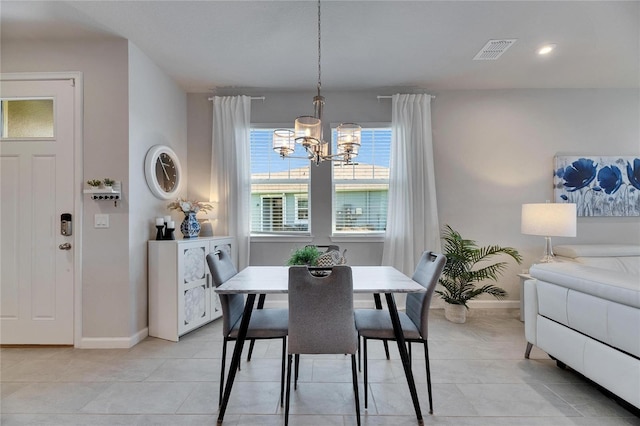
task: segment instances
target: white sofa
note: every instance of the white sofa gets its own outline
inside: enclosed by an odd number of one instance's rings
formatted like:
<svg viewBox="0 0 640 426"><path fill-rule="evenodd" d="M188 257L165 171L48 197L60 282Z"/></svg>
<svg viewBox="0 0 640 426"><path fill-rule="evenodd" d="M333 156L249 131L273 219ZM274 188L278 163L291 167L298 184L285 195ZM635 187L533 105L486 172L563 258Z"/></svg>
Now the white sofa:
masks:
<svg viewBox="0 0 640 426"><path fill-rule="evenodd" d="M535 345L563 364L570 367L634 406L640 409L640 245L573 245L553 247L561 262L535 265L530 268L532 279L525 282L525 335L528 343L525 357L529 357L531 345Z"/></svg>

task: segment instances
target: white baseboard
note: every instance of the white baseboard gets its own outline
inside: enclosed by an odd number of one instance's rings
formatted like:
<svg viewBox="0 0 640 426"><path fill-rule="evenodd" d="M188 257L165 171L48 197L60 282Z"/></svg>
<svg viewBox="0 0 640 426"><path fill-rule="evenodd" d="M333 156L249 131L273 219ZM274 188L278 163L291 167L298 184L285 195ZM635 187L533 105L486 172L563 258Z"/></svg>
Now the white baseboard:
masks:
<svg viewBox="0 0 640 426"><path fill-rule="evenodd" d="M79 343L74 347L85 349L127 349L132 347L143 340L148 336L148 328L144 328L135 334L129 337L103 338L83 337Z"/></svg>
<svg viewBox="0 0 640 426"><path fill-rule="evenodd" d="M520 309L520 300L473 300L468 303L470 309ZM285 300L275 300L270 302L268 298L265 301L265 308L287 308L289 303ZM370 300L360 300L356 299L353 306L357 309L361 309L374 308L373 298ZM434 297L431 304L431 309L444 309L444 302L440 299ZM404 309L404 298L402 305L398 304L398 309ZM386 308L386 303L383 297L382 303Z"/></svg>
<svg viewBox="0 0 640 426"><path fill-rule="evenodd" d="M476 301L471 301L468 303L470 309L520 309L520 300L478 300Z"/></svg>

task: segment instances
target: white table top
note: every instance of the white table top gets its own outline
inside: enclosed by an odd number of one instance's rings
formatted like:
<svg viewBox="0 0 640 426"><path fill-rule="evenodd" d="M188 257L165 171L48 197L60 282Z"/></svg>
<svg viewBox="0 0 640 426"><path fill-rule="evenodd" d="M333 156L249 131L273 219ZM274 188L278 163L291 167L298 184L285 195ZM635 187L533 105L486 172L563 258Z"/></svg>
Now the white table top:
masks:
<svg viewBox="0 0 640 426"><path fill-rule="evenodd" d="M288 293L288 266L249 266L222 285L214 289L217 293L224 294L252 293L261 294ZM354 293L401 293L424 292L425 288L393 267L387 266L352 266Z"/></svg>

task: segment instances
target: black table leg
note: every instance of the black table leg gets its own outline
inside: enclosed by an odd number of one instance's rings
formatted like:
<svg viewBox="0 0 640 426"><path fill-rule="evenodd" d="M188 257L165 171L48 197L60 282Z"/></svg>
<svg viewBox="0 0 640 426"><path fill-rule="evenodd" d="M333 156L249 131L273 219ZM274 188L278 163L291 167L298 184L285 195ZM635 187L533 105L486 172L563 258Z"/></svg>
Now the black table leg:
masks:
<svg viewBox="0 0 640 426"><path fill-rule="evenodd" d="M219 414L217 422L218 426L222 424L224 416L237 370L240 362L240 359L244 344L256 295L254 294L248 294L246 299L245 306L237 337L226 383L222 403L219 408Z"/></svg>
<svg viewBox="0 0 640 426"><path fill-rule="evenodd" d="M414 380L408 355L404 337L401 326L394 298L392 293L385 293L385 295L396 340L410 392L419 425L424 425Z"/></svg>
<svg viewBox="0 0 640 426"><path fill-rule="evenodd" d="M375 308L379 310L381 310L382 309L382 305L380 295L379 293L375 293L373 294L374 298ZM390 358L389 350L388 346L388 342L387 340L383 340L383 342L386 358L388 361Z"/></svg>

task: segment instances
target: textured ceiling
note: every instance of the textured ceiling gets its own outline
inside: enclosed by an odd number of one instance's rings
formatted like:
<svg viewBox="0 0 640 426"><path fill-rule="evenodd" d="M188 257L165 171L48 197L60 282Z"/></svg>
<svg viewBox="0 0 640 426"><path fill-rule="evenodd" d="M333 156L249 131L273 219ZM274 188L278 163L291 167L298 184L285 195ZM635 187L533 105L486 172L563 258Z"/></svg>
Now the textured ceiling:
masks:
<svg viewBox="0 0 640 426"><path fill-rule="evenodd" d="M640 88L640 3L636 1L615 2L611 1L493 1L322 1L322 84L324 90L404 88L422 88L433 91L451 89L551 88ZM15 2L3 0L0 5L2 40L122 37L130 40L189 92L205 92L215 88L253 88L261 90L314 90L317 79L317 4L313 1L78 1ZM519 39L498 61L472 61L489 39ZM558 44L556 51L547 58L534 54L537 47L549 42Z"/></svg>

